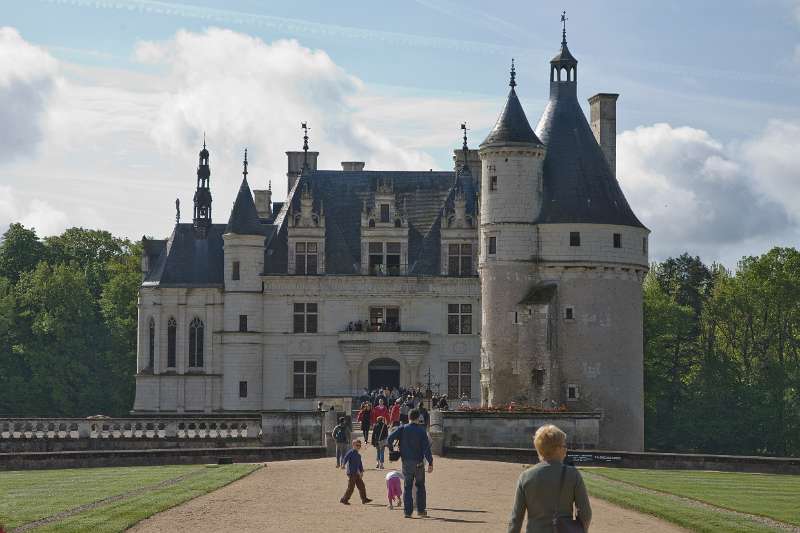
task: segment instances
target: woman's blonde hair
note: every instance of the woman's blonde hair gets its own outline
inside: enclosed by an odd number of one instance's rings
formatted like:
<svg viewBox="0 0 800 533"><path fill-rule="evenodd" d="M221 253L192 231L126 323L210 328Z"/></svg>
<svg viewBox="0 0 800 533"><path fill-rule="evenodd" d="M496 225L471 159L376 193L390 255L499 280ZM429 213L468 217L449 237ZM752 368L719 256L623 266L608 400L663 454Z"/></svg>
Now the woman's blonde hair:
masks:
<svg viewBox="0 0 800 533"><path fill-rule="evenodd" d="M534 445L540 457L546 460L557 458L557 453L560 447L566 447L566 434L554 425L549 424L539 428L535 433L534 438Z"/></svg>

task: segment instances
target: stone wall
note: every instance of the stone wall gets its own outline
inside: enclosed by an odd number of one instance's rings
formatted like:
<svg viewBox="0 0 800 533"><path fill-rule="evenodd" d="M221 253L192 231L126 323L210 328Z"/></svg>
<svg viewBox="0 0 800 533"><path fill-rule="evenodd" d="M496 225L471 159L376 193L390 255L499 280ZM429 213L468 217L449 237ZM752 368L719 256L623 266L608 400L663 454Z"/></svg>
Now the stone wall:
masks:
<svg viewBox="0 0 800 533"><path fill-rule="evenodd" d="M592 448L597 446L599 442L601 414L595 413L537 413L503 412L493 413L446 411L441 412L433 411L431 433L435 434L438 429L435 425L441 423L442 440L445 452L450 447L457 446L480 447L532 448L532 436L539 427L548 424L555 424L567 434L569 448Z"/></svg>
<svg viewBox="0 0 800 533"><path fill-rule="evenodd" d="M324 412L310 411L266 411L261 414L262 438L263 444L267 446L320 446L324 444L323 431Z"/></svg>

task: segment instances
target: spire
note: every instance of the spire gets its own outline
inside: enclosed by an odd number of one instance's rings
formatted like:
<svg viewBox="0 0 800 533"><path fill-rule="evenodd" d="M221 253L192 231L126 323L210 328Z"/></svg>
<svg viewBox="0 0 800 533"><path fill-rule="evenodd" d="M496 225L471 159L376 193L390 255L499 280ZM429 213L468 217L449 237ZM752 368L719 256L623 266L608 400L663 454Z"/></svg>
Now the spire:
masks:
<svg viewBox="0 0 800 533"><path fill-rule="evenodd" d="M243 170L243 174L244 180L247 180L248 170L248 169L247 148L246 147L244 151Z"/></svg>
<svg viewBox="0 0 800 533"><path fill-rule="evenodd" d="M462 147L463 157L463 164L461 168L461 172L469 171L468 159L469 153L468 145L467 140L467 132L468 130L466 122L463 122L460 127L463 132L463 143Z"/></svg>
<svg viewBox="0 0 800 533"><path fill-rule="evenodd" d="M566 22L568 19L566 16L566 11L562 11L561 19L562 25L562 47L567 45L566 34Z"/></svg>
<svg viewBox="0 0 800 533"><path fill-rule="evenodd" d="M520 144L518 143L542 145L530 125L515 91L516 84L516 72L513 58L509 83L510 89L505 106L492 130L480 146L507 144Z"/></svg>
<svg viewBox="0 0 800 533"><path fill-rule="evenodd" d="M309 147L308 142L309 139L308 134L308 129L307 122L301 122L301 127L304 132L303 141L303 149L304 153L303 160L303 170L306 170L308 167L308 157L307 159Z"/></svg>
<svg viewBox="0 0 800 533"><path fill-rule="evenodd" d="M243 163L243 178L227 225L225 231L226 234L230 233L244 235L259 235L263 234L263 228L259 223L258 212L253 197L252 192L247 181L248 169L247 149L245 149Z"/></svg>
<svg viewBox="0 0 800 533"><path fill-rule="evenodd" d="M197 172L197 180L196 191L193 198L194 206L193 226L196 233L199 238L205 238L212 223L211 216L211 211L212 199L210 189L210 181L209 152L206 147L205 136L202 150L199 153L199 162Z"/></svg>
<svg viewBox="0 0 800 533"><path fill-rule="evenodd" d="M562 38L560 51L551 61L551 72L556 76L551 75L551 81L563 81L575 82L575 76L577 68L577 60L571 54L567 45L566 32L566 21L569 20L566 16L566 12L562 11L561 17L562 29ZM563 79L558 76L562 74L562 69L567 69Z"/></svg>

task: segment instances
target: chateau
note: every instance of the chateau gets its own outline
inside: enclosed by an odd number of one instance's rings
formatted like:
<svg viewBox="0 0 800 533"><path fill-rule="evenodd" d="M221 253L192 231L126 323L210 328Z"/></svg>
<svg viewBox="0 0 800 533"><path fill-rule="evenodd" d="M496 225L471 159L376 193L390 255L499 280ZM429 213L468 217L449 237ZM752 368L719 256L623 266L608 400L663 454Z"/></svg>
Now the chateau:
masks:
<svg viewBox="0 0 800 533"><path fill-rule="evenodd" d="M226 224L212 223L210 151L200 151L192 224L177 222L168 240L145 240L142 263L135 412L223 412L313 408L320 399L350 396L368 386L429 384L452 397L468 396L473 404L500 405L513 401L535 405L565 404L570 411L602 412L599 446L608 449L639 450L643 447L643 395L642 280L648 269L648 231L632 212L615 178L616 94L597 94L590 99L591 126L577 100L577 61L569 52L564 31L560 52L549 62L550 99L534 131L517 97L513 62L508 98L495 126L477 150L456 149L454 171L370 171L363 162L342 162L342 170L318 170L318 152L309 151L307 134L302 151L288 152L288 194L285 202L272 202L271 190L250 190L246 152L243 179Z"/></svg>

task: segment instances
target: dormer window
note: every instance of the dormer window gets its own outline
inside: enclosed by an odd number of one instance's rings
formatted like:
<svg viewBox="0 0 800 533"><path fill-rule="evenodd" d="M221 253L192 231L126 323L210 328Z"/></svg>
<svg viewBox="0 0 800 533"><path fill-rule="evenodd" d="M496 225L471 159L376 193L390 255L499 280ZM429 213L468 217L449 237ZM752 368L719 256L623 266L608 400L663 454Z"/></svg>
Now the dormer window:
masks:
<svg viewBox="0 0 800 533"><path fill-rule="evenodd" d="M295 275L314 275L318 274L318 244L315 242L295 242Z"/></svg>
<svg viewBox="0 0 800 533"><path fill-rule="evenodd" d="M472 266L472 245L468 243L464 244L450 244L448 247L448 276L469 276L473 275Z"/></svg>
<svg viewBox="0 0 800 533"><path fill-rule="evenodd" d="M388 204L381 204L380 207L380 222L382 223L386 223L390 222L390 205Z"/></svg>
<svg viewBox="0 0 800 533"><path fill-rule="evenodd" d="M369 275L378 275L399 276L401 273L401 243L397 242L390 242L386 243L380 242L370 242L368 246L369 252Z"/></svg>

